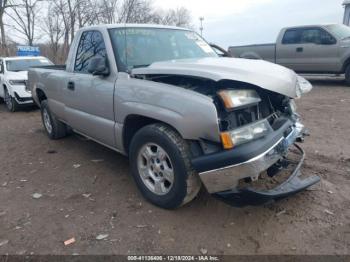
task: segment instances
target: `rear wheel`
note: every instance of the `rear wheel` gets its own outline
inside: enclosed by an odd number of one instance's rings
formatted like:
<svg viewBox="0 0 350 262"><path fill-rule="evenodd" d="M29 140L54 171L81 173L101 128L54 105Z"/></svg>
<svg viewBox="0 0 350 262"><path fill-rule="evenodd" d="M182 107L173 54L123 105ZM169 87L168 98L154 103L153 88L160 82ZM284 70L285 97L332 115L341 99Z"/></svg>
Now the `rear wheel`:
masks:
<svg viewBox="0 0 350 262"><path fill-rule="evenodd" d="M6 88L4 90L4 100L6 107L8 111L13 112L18 111L19 107L19 105L15 99L11 96Z"/></svg>
<svg viewBox="0 0 350 262"><path fill-rule="evenodd" d="M138 131L131 142L129 158L133 176L138 187L145 198L152 203L162 208L173 209L190 202L199 192L201 185L199 178L191 166L189 151L188 146L178 133L168 126L161 124L154 124L145 127Z"/></svg>
<svg viewBox="0 0 350 262"><path fill-rule="evenodd" d="M47 134L48 135L50 139L54 139L54 140L62 138L66 136L67 134L67 129L66 125L57 119L51 112L48 105L47 100L45 100L41 102L41 109L42 121Z"/></svg>

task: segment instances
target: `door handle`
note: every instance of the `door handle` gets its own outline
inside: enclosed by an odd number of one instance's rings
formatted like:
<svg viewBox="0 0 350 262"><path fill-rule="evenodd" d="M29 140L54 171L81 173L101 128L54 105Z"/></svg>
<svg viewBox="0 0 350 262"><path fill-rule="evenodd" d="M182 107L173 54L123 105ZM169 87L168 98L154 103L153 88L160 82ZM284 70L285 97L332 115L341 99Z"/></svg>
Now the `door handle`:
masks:
<svg viewBox="0 0 350 262"><path fill-rule="evenodd" d="M67 88L70 90L74 91L75 90L75 86L74 82L68 82Z"/></svg>
<svg viewBox="0 0 350 262"><path fill-rule="evenodd" d="M296 51L299 52L303 52L303 47L300 47L296 48Z"/></svg>

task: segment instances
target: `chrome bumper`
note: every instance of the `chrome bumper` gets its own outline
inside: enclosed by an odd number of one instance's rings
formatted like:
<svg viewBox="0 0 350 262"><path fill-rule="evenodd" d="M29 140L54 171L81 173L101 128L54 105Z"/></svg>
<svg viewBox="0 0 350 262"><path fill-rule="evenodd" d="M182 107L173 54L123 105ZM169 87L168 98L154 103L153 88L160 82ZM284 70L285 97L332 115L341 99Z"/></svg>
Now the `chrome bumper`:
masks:
<svg viewBox="0 0 350 262"><path fill-rule="evenodd" d="M297 150L300 157L301 157L288 179L287 179L281 184L272 189L268 190L257 190L253 188L249 187L238 189L234 189L226 191L212 194L215 197L232 206L239 207L260 205L271 202L280 200L300 192L313 185L320 181L320 177L315 175L302 179L300 170L305 158L305 153L298 145L294 144L295 149Z"/></svg>
<svg viewBox="0 0 350 262"><path fill-rule="evenodd" d="M222 168L199 173L200 178L207 189L209 193L214 193L226 191L236 188L240 180L246 178L250 178L254 180L258 179L259 175L275 164L286 155L290 146L295 142L297 138L302 136L305 127L299 123L295 125L290 133L287 137L281 137L280 140L265 152L245 162Z"/></svg>

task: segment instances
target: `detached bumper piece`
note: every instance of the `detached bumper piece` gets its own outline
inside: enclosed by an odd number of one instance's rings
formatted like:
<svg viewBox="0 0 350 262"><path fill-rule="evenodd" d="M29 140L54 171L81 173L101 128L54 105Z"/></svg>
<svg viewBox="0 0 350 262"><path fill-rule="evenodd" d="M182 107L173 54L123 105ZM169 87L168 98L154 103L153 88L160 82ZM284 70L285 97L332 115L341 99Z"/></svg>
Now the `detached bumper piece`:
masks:
<svg viewBox="0 0 350 262"><path fill-rule="evenodd" d="M252 188L235 189L227 191L216 193L212 195L217 198L232 206L238 207L242 207L250 205L261 205L270 202L282 199L295 194L319 182L320 178L317 176L312 176L307 178L303 180L300 178L301 174L300 170L305 158L305 153L298 145L294 144L299 153L301 157L299 162L289 178L284 182L278 186L270 190L265 190L259 191Z"/></svg>

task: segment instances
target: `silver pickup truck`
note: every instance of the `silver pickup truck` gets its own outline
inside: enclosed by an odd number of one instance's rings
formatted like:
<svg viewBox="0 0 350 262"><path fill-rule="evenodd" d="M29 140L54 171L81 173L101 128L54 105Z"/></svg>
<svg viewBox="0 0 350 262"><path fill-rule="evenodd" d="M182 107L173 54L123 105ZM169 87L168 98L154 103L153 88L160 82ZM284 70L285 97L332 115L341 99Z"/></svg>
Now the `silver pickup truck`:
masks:
<svg viewBox="0 0 350 262"><path fill-rule="evenodd" d="M304 152L295 142L303 137L304 129L295 110L294 99L311 90L311 84L288 69L263 61L219 57L201 37L192 31L180 28L143 25L101 25L80 29L72 44L66 66L48 66L29 70L29 84L35 101L41 108L43 124L50 139L65 138L69 129L129 157L132 174L139 189L147 200L163 208L176 208L192 200L204 184L209 193L233 205L252 205L282 198L300 191L319 181L317 176L301 179L300 168L304 159ZM271 190L258 190L250 186L265 174L276 176L286 169L293 166L288 179ZM288 160L288 156L293 153L297 155L297 160ZM293 152L288 151L293 147Z"/></svg>
<svg viewBox="0 0 350 262"><path fill-rule="evenodd" d="M347 83L350 84L350 27L338 24L330 24L328 25L319 25L292 27L282 29L277 39L276 44L269 44L242 46L235 46L229 47L229 53L236 57L251 59L261 59L276 63L289 68L299 73L324 74L345 74Z"/></svg>

